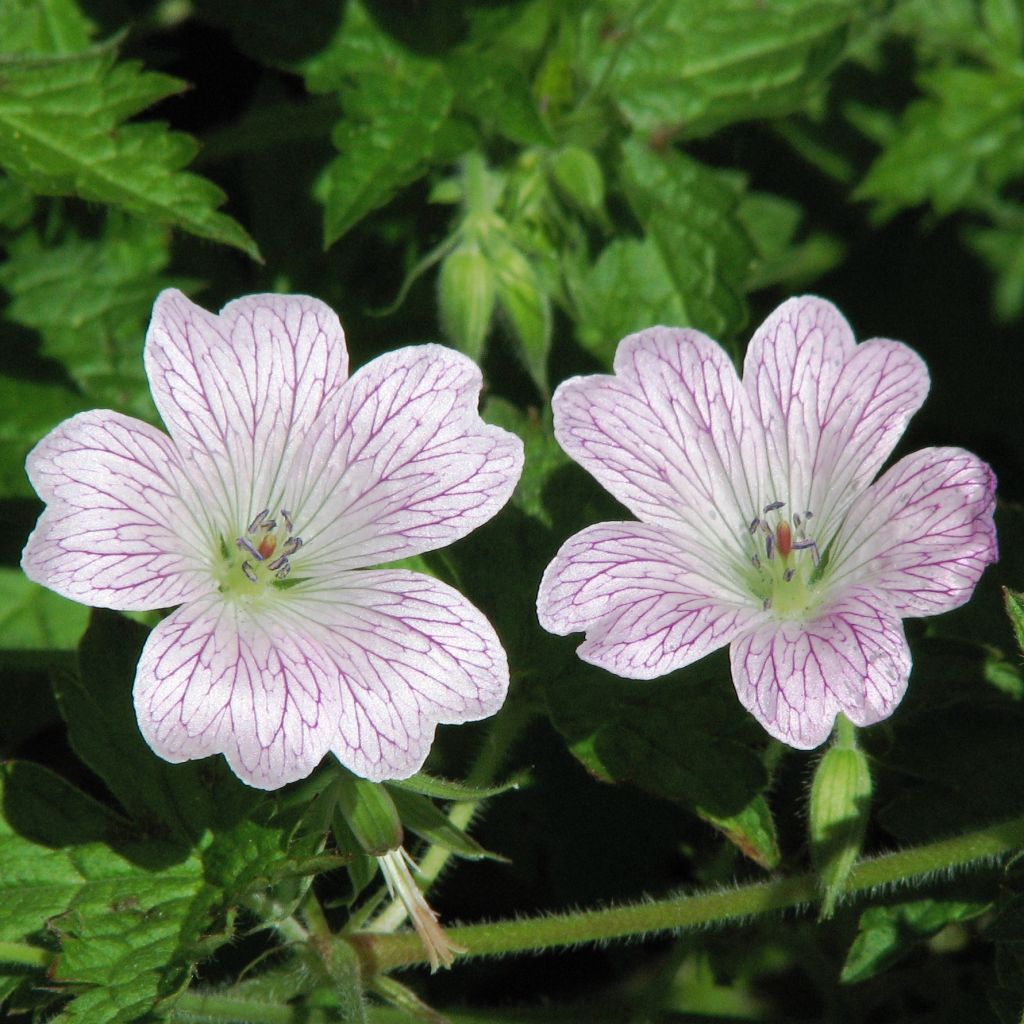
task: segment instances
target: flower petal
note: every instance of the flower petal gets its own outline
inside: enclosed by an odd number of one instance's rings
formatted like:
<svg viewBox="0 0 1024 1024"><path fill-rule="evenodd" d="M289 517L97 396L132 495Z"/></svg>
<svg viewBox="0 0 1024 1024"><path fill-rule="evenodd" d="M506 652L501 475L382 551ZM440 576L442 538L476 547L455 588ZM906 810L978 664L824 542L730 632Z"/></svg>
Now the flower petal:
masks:
<svg viewBox="0 0 1024 1024"><path fill-rule="evenodd" d="M28 577L71 599L95 606L138 611L168 607L209 591L215 585L203 567L202 553L209 543L193 514L202 504L192 492L173 444L162 432L144 422L110 411L98 410L79 414L55 427L28 455L27 471L35 489L48 504L22 554L22 567Z"/></svg>
<svg viewBox="0 0 1024 1024"><path fill-rule="evenodd" d="M789 501L800 511L811 509L818 518L818 536L830 535L849 503L870 482L904 432L907 423L927 395L929 380L926 365L910 348L896 341L875 340L856 345L848 323L831 303L813 296L791 299L776 309L756 332L747 350L743 383L763 430L763 445L767 459L770 491L764 499Z"/></svg>
<svg viewBox="0 0 1024 1024"><path fill-rule="evenodd" d="M400 569L348 573L336 587L318 592L303 588L293 607L340 679L341 703L333 751L353 772L375 781L408 777L420 768L429 751L436 725L476 720L495 713L504 702L509 680L507 659L493 628L481 613L452 588L429 577Z"/></svg>
<svg viewBox="0 0 1024 1024"><path fill-rule="evenodd" d="M847 517L847 526L838 537L830 571L831 578L860 581L883 590L899 615L930 615L950 610L966 603L986 566L998 560L994 515L996 480L989 466L972 454L957 448L934 448L918 451L896 463L853 504Z"/></svg>
<svg viewBox="0 0 1024 1024"><path fill-rule="evenodd" d="M157 299L146 341L145 362L155 402L173 439L218 491L222 510L240 530L262 508L277 509L291 499L286 491L288 464L312 427L338 397L347 376L347 356L343 332L334 312L321 301L305 296L251 295L228 304L218 317L207 312L176 290L165 290Z"/></svg>
<svg viewBox="0 0 1024 1024"><path fill-rule="evenodd" d="M740 700L772 736L798 749L810 749L827 740L839 711L857 725L866 726L890 716L905 692L911 666L911 657L898 616L868 588L850 588L812 621L777 620L762 626L733 643L730 653L733 679Z"/></svg>
<svg viewBox="0 0 1024 1024"><path fill-rule="evenodd" d="M508 500L523 468L523 446L517 436L483 423L476 408L483 379L476 364L459 353L438 345L419 345L384 354L360 369L347 384L336 418L311 435L301 460L303 475L297 486L302 496L294 511L296 526L319 569L329 565L336 571L393 560L440 547L462 537L494 515Z"/></svg>
<svg viewBox="0 0 1024 1024"><path fill-rule="evenodd" d="M754 454L756 441L746 398L730 360L720 345L696 331L658 327L626 337L618 346L614 374L572 378L559 386L553 398L555 434L563 449L641 520L687 531L711 541L729 557L747 558L748 554L736 546L755 508L759 489L754 471L743 461Z"/></svg>
<svg viewBox="0 0 1024 1024"><path fill-rule="evenodd" d="M538 616L545 629L562 635L586 629L586 640L577 651L582 659L626 678L652 679L688 664L728 643L756 617L748 594L733 593L706 572L698 552L685 550L684 539L662 526L618 521L589 527L567 540L545 572L538 595Z"/></svg>
<svg viewBox="0 0 1024 1024"><path fill-rule="evenodd" d="M336 675L314 644L270 616L256 617L236 604L224 603L217 595L181 607L154 629L141 655L133 693L139 726L147 742L162 758L175 763L222 753L239 778L258 789L274 789L309 775L328 750L336 733L341 698Z"/></svg>

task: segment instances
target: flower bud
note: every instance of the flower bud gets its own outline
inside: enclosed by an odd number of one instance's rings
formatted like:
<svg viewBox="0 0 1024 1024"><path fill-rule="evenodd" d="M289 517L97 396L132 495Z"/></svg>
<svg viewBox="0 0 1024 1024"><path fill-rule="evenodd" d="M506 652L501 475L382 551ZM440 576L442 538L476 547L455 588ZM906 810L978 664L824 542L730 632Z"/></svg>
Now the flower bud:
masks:
<svg viewBox="0 0 1024 1024"><path fill-rule="evenodd" d="M480 359L494 309L496 294L494 273L487 258L475 241L468 241L458 247L444 260L439 277L439 300L442 325L446 335L455 347L476 361Z"/></svg>
<svg viewBox="0 0 1024 1024"><path fill-rule="evenodd" d="M378 857L401 846L404 837L403 828L397 811L386 787L348 774L339 777L335 784L336 809L365 853Z"/></svg>
<svg viewBox="0 0 1024 1024"><path fill-rule="evenodd" d="M569 201L584 213L599 218L603 215L605 192L603 173L597 160L589 151L577 146L567 146L554 155L551 164L551 172L555 183Z"/></svg>
<svg viewBox="0 0 1024 1024"><path fill-rule="evenodd" d="M496 279L498 300L511 326L519 355L531 376L544 393L547 389L547 359L551 336L551 314L549 300L538 274L524 253L508 240L495 238L488 241L488 249L492 256Z"/></svg>
<svg viewBox="0 0 1024 1024"><path fill-rule="evenodd" d="M810 794L810 845L812 857L823 892L820 917L824 919L831 917L851 870L860 854L867 825L872 789L869 765L863 752L854 746L836 745L827 751L817 766Z"/></svg>

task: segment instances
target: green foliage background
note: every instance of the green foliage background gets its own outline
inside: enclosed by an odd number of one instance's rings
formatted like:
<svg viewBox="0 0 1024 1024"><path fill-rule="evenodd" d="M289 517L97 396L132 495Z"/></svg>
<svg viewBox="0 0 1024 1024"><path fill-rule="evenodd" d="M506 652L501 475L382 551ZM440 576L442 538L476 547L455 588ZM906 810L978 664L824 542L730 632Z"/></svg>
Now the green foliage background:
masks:
<svg viewBox="0 0 1024 1024"><path fill-rule="evenodd" d="M619 516L614 502L562 455L550 432L549 393L565 376L607 368L623 334L657 323L700 327L741 356L748 331L782 298L806 289L838 302L859 335L907 340L930 364L933 394L903 445L962 444L989 460L999 476L1001 558L966 609L908 628L916 661L909 695L892 720L862 735L876 783L866 851L924 842L1024 813L1024 689L1015 637L1024 637L1019 595L1005 616L999 587L1024 588L1024 448L1019 439L1024 293L1024 12L1018 0L266 0L0 0L0 508L0 654L7 711L1 718L0 940L56 954L46 975L0 964L0 994L10 1015L92 1024L149 1020L432 1020L412 990L456 1021L1019 1021L1024 998L1024 896L1015 859L841 905L834 919L760 917L739 929L687 933L650 943L462 965L446 976L403 975L408 992L378 979L376 1002L349 1001L351 965L311 968L266 921L289 917L314 885L336 930L358 919L373 863L329 831L318 777L273 797L247 790L217 761L170 767L145 748L131 717L130 684L147 623L87 611L28 583L15 566L39 509L23 471L25 452L56 423L82 408L107 407L155 421L140 353L154 295L173 284L212 310L239 294L269 290L312 293L339 310L356 366L395 346L439 338L480 360L487 382L484 416L525 438L528 465L514 499L495 521L422 566L457 585L492 619L508 649L515 687L496 722L442 731L428 770L483 783L526 770L529 784L491 797L470 839L444 828L419 795L395 796L410 831L476 862L451 868L430 898L446 920L494 919L806 871L805 796L816 756L780 749L739 709L721 656L652 684L622 681L579 663L572 642L543 634L532 610L539 575L563 539L590 522ZM234 1015L187 1002L196 993L234 998Z"/></svg>

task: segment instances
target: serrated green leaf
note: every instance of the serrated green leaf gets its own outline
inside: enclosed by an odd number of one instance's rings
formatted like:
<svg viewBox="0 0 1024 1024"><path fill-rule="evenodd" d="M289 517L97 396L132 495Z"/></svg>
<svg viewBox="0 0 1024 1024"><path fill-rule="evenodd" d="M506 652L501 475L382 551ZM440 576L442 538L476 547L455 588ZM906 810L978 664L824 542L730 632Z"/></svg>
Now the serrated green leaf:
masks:
<svg viewBox="0 0 1024 1024"><path fill-rule="evenodd" d="M527 78L519 69L511 65L495 61L488 61L486 75L480 74L481 56L476 54L454 56L446 64L446 69L454 90L454 105L474 118L486 132L495 132L514 142L527 146L545 146L552 144L552 137L541 117Z"/></svg>
<svg viewBox="0 0 1024 1024"><path fill-rule="evenodd" d="M88 403L65 386L18 379L0 375L0 407L5 411L0 420L0 494L9 497L32 497L34 493L25 472L25 457L36 442L61 421L88 407Z"/></svg>
<svg viewBox="0 0 1024 1024"><path fill-rule="evenodd" d="M47 245L33 232L25 232L9 246L7 262L0 268L0 283L12 297L3 317L38 332L42 338L41 353L61 361L83 392L98 404L153 421L157 419L143 368L143 341L154 298L159 290L172 285L183 287L189 283L162 275L170 257L168 232L158 224L115 214L109 218L100 238L85 239L70 231L60 244Z"/></svg>
<svg viewBox="0 0 1024 1024"><path fill-rule="evenodd" d="M859 197L879 200L886 212L929 202L940 216L972 202L979 195L989 195L1019 175L1024 157L1024 66L1019 64L1000 69L954 66L938 68L920 76L919 82L927 97L909 104L888 144L876 160L858 190Z"/></svg>
<svg viewBox="0 0 1024 1024"><path fill-rule="evenodd" d="M954 901L926 899L897 905L870 908L861 915L857 935L851 946L842 970L841 979L846 984L863 982L890 966L918 944L927 940L948 925L976 918L988 908L988 902Z"/></svg>
<svg viewBox="0 0 1024 1024"><path fill-rule="evenodd" d="M578 333L580 343L609 366L618 341L628 333L658 324L695 327L727 344L747 319L745 292L755 252L737 216L741 193L734 183L694 160L676 152L656 153L637 139L625 144L620 174L629 202L646 233L642 240L619 238L608 244L588 273L572 284L579 314Z"/></svg>
<svg viewBox="0 0 1024 1024"><path fill-rule="evenodd" d="M388 202L398 190L423 175L443 131L454 93L441 65L411 52L377 26L359 0L347 3L343 22L324 51L303 65L307 86L313 92L338 91L345 114L332 133L332 140L340 155L327 166L316 193L325 205L325 246L329 246L368 213Z"/></svg>
<svg viewBox="0 0 1024 1024"><path fill-rule="evenodd" d="M1022 655L1024 655L1024 594L1003 587L1004 605L1011 624L1018 647Z"/></svg>
<svg viewBox="0 0 1024 1024"><path fill-rule="evenodd" d="M81 12L74 0L5 0L0 5L0 45L6 54L61 54L72 53L87 48L95 27Z"/></svg>
<svg viewBox="0 0 1024 1024"><path fill-rule="evenodd" d="M58 595L27 579L20 570L0 567L0 650L41 651L49 650L66 651L75 649L88 623L89 609Z"/></svg>
<svg viewBox="0 0 1024 1024"><path fill-rule="evenodd" d="M201 863L194 854L158 868L130 860L105 844L125 826L108 811L41 766L9 762L1 771L4 817L0 822L0 886L5 911L0 917L0 935L21 941L46 931L59 942L59 954L50 973L50 983L58 987L68 984L75 997L58 1019L93 1024L128 1024L144 1015L158 1000L186 980L191 965L185 953L197 936L207 903ZM152 848L136 847L137 853L152 855Z"/></svg>
<svg viewBox="0 0 1024 1024"><path fill-rule="evenodd" d="M674 134L686 137L704 136L736 121L776 117L804 108L822 94L827 76L842 59L848 28L865 6L854 0L781 0L767 4L748 0L667 0L627 5L607 0L587 7L581 30L582 67L587 80L602 91L634 129L644 132Z"/></svg>
<svg viewBox="0 0 1024 1024"><path fill-rule="evenodd" d="M107 44L76 52L48 57L11 55L0 57L0 166L39 194L76 196L89 201L105 203L240 249L255 259L261 258L254 242L235 220L215 210L226 197L212 182L181 170L198 150L195 141L156 122L127 124L121 122L157 101L182 90L184 84L170 76L141 70L135 62L116 63L116 47Z"/></svg>
<svg viewBox="0 0 1024 1024"><path fill-rule="evenodd" d="M34 201L31 190L21 182L0 174L0 226L13 230L20 228L32 217Z"/></svg>
<svg viewBox="0 0 1024 1024"><path fill-rule="evenodd" d="M721 688L730 686L727 661L719 653L662 680L637 682L612 678L582 667L552 680L546 692L553 723L566 740L571 751L597 779L613 783L631 783L650 793L683 804L720 829L744 853L767 868L778 864L779 852L771 816L761 798L768 779L761 759L749 742L757 737L757 728L732 701L722 701Z"/></svg>

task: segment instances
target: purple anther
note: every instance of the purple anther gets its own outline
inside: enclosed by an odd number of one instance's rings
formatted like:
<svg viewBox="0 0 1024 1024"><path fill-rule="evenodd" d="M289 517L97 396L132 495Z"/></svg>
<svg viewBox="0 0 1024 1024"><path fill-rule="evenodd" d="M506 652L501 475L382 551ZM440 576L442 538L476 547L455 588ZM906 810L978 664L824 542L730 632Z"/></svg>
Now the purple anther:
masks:
<svg viewBox="0 0 1024 1024"><path fill-rule="evenodd" d="M284 565L275 573L277 580L283 580L288 576L291 570L290 564L286 561Z"/></svg>
<svg viewBox="0 0 1024 1024"><path fill-rule="evenodd" d="M265 509L258 513L247 529L247 533L251 534L255 532L269 515L269 509Z"/></svg>
<svg viewBox="0 0 1024 1024"><path fill-rule="evenodd" d="M268 564L268 569L271 571L277 571L287 566L288 564L288 559L286 555L283 555Z"/></svg>
<svg viewBox="0 0 1024 1024"><path fill-rule="evenodd" d="M302 538L293 536L288 539L282 549L282 553L287 556L293 554L302 546L303 542Z"/></svg>
<svg viewBox="0 0 1024 1024"><path fill-rule="evenodd" d="M749 525L749 532L752 536L761 524L761 519L755 516L751 521Z"/></svg>
<svg viewBox="0 0 1024 1024"><path fill-rule="evenodd" d="M251 555L257 562L262 562L264 558L252 543L246 537L238 537L235 542L237 547Z"/></svg>
<svg viewBox="0 0 1024 1024"><path fill-rule="evenodd" d="M813 512L812 512L808 510L804 512L804 516L805 520L810 520L813 516Z"/></svg>
<svg viewBox="0 0 1024 1024"><path fill-rule="evenodd" d="M290 535L294 529L290 511L282 508L279 513L285 525L286 530Z"/></svg>
<svg viewBox="0 0 1024 1024"><path fill-rule="evenodd" d="M269 533L277 528L277 524L275 520L266 520L261 527L264 531Z"/></svg>
<svg viewBox="0 0 1024 1024"><path fill-rule="evenodd" d="M793 517L793 524L794 528L799 528L802 522L801 517L799 513L795 513Z"/></svg>
<svg viewBox="0 0 1024 1024"><path fill-rule="evenodd" d="M764 514L783 508L785 506L785 502L777 500L766 505L763 510Z"/></svg>
<svg viewBox="0 0 1024 1024"><path fill-rule="evenodd" d="M786 583L790 582L793 578L795 574L795 568L790 568L785 571L783 578Z"/></svg>
<svg viewBox="0 0 1024 1024"><path fill-rule="evenodd" d="M243 573L250 582L254 583L258 583L258 577L252 565L247 561L243 561L241 568Z"/></svg>
<svg viewBox="0 0 1024 1024"><path fill-rule="evenodd" d="M792 548L799 550L809 549L812 554L812 559L815 566L819 563L820 557L817 544L814 540L807 539L794 542Z"/></svg>
<svg viewBox="0 0 1024 1024"><path fill-rule="evenodd" d="M767 560L772 560L774 555L775 540L773 534L767 534L765 542L766 554Z"/></svg>
<svg viewBox="0 0 1024 1024"><path fill-rule="evenodd" d="M761 569L761 563L760 559L756 553L751 554L751 560L753 565L755 569Z"/></svg>

